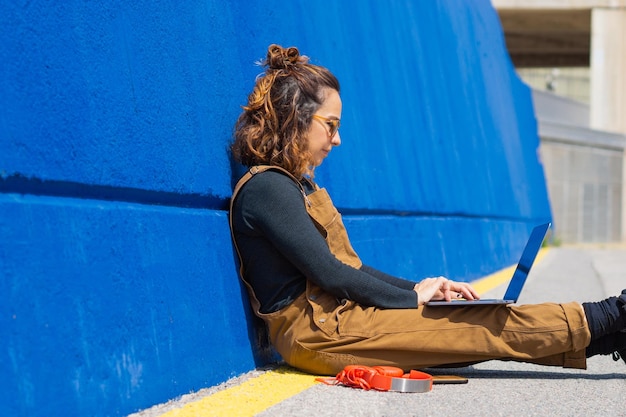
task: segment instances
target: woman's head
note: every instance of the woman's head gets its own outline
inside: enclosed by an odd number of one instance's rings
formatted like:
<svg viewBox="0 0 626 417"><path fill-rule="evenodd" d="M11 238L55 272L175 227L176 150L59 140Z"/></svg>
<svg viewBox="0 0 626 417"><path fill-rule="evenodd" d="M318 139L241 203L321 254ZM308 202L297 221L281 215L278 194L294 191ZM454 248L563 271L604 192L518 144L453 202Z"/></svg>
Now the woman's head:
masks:
<svg viewBox="0 0 626 417"><path fill-rule="evenodd" d="M263 165L277 165L287 170L297 177L307 174L312 176L314 167L319 165L331 147L339 144L339 135L336 131L341 114L341 102L339 96L339 84L335 76L326 68L308 63L308 57L300 55L296 47L284 48L277 45L270 45L264 65L266 69L265 73L257 79L253 90L235 126L235 141L232 147L234 157L246 166Z"/></svg>

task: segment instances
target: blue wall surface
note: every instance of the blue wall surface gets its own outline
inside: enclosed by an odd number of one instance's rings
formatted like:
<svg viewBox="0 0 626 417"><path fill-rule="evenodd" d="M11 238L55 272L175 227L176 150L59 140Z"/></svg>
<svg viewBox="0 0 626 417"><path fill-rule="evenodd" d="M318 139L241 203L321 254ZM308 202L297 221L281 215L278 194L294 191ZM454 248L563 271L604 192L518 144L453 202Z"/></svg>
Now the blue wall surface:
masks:
<svg viewBox="0 0 626 417"><path fill-rule="evenodd" d="M538 140L529 89L517 79L506 52L498 18L488 0L388 1L186 1L2 2L0 6L0 190L0 415L124 415L236 376L262 364L244 293L238 281L227 221L227 204L238 170L233 168L227 151L233 124L260 68L252 63L264 57L268 44L296 45L315 62L329 67L342 82L342 145L315 174L342 212L354 246L367 264L415 280L437 274L468 281L515 263L532 226L551 218L542 167L537 156Z"/></svg>

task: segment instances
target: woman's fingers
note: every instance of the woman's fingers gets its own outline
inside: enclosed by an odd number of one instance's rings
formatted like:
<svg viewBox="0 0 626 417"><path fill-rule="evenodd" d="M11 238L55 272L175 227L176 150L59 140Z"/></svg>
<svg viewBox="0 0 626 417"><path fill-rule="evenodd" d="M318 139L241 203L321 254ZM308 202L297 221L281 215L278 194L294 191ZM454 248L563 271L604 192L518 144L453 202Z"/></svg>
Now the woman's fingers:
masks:
<svg viewBox="0 0 626 417"><path fill-rule="evenodd" d="M461 296L457 298L464 298L470 300L479 299L480 297L476 291L472 288L470 284L466 283L459 283L455 282L453 284L454 290Z"/></svg>
<svg viewBox="0 0 626 417"><path fill-rule="evenodd" d="M452 294L451 281L448 280L442 277L444 280L441 287L441 290L443 294L443 298L447 301L451 301L451 300L453 296Z"/></svg>
<svg viewBox="0 0 626 417"><path fill-rule="evenodd" d="M419 304L422 304L432 300L442 300L451 301L452 299L463 298L470 300L480 299L478 294L470 284L452 281L444 277L439 277L427 278L415 285L414 289L418 295L418 300Z"/></svg>

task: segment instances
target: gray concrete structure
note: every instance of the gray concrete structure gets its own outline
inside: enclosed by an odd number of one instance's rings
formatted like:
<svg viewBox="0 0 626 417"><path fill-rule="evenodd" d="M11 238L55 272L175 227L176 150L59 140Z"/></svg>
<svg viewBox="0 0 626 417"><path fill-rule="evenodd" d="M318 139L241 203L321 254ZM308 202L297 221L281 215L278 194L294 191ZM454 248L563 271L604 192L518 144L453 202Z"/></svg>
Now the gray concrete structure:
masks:
<svg viewBox="0 0 626 417"><path fill-rule="evenodd" d="M500 16L510 56L516 68L541 67L590 67L590 109L534 91L534 97L542 145L542 154L557 232L565 242L626 241L626 177L624 145L626 141L626 36L626 0L491 0Z"/></svg>
<svg viewBox="0 0 626 417"><path fill-rule="evenodd" d="M540 151L550 197L556 237L559 241L566 243L583 242L616 242L621 240L622 217L622 191L624 184L622 179L625 136L619 134L592 129L589 125L589 110L587 105L546 92L534 90L533 96L541 141Z"/></svg>

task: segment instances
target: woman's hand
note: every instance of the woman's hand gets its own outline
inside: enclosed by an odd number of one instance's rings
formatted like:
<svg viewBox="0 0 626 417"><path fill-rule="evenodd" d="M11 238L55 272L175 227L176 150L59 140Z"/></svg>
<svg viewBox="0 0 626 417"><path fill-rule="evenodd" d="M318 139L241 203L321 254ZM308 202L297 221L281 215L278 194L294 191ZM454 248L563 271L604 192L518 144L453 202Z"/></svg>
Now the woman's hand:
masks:
<svg viewBox="0 0 626 417"><path fill-rule="evenodd" d="M433 300L443 300L450 301L453 299L463 298L469 300L474 300L480 298L477 292L472 288L470 284L466 283L452 281L444 277L438 277L434 278L427 278L418 283L413 287L418 296L418 305L423 305L427 302Z"/></svg>

